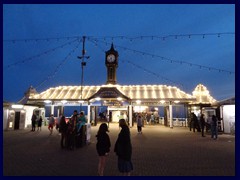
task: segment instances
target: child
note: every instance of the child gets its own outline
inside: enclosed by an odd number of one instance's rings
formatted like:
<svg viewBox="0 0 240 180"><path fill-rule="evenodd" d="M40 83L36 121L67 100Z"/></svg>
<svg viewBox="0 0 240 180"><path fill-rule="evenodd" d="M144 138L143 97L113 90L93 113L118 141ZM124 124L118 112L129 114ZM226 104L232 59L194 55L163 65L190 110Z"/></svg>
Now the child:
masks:
<svg viewBox="0 0 240 180"><path fill-rule="evenodd" d="M98 174L99 176L103 176L104 169L106 164L106 158L108 155L110 151L111 143L110 144L110 139L107 133L108 131L108 127L106 123L102 123L99 128L98 132L96 136L97 138L97 142L96 146L97 152L99 156L98 170Z"/></svg>

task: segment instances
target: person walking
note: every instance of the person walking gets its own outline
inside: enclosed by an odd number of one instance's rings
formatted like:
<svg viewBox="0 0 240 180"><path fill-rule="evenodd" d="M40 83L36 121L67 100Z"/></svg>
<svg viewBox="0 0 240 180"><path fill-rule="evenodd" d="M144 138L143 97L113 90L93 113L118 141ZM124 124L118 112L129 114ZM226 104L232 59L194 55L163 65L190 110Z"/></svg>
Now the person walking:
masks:
<svg viewBox="0 0 240 180"><path fill-rule="evenodd" d="M37 117L35 113L36 112L33 112L31 120L32 122L32 130L30 131L35 131L35 126Z"/></svg>
<svg viewBox="0 0 240 180"><path fill-rule="evenodd" d="M151 115L150 125L155 123L155 117L153 113Z"/></svg>
<svg viewBox="0 0 240 180"><path fill-rule="evenodd" d="M39 131L40 130L41 132L42 120L43 122L42 117L41 115L38 121L38 127L37 131Z"/></svg>
<svg viewBox="0 0 240 180"><path fill-rule="evenodd" d="M114 151L118 157L118 168L121 173L126 176L130 176L130 174L133 169L132 160L131 162L132 148L130 136L130 131L128 126L127 125L125 120L124 119L120 119L119 121L119 125L121 128L121 130L118 136L117 140L115 144Z"/></svg>
<svg viewBox="0 0 240 180"><path fill-rule="evenodd" d="M60 142L61 148L65 148L67 145L67 130L68 126L66 122L65 116L62 115L61 118L59 125L59 131L61 134L61 140Z"/></svg>
<svg viewBox="0 0 240 180"><path fill-rule="evenodd" d="M53 115L52 113L49 119L48 131L49 130L50 131L50 135L51 135L53 131L53 127L55 123L55 120Z"/></svg>
<svg viewBox="0 0 240 180"><path fill-rule="evenodd" d="M138 115L137 120L137 127L138 133L142 133L143 119L142 121L141 115Z"/></svg>
<svg viewBox="0 0 240 180"><path fill-rule="evenodd" d="M205 124L205 121L204 114L201 114L200 119L201 129L202 137L206 137L204 135Z"/></svg>
<svg viewBox="0 0 240 180"><path fill-rule="evenodd" d="M99 156L98 169L98 174L99 176L103 176L106 163L107 156L109 155L111 145L109 135L107 134L108 130L108 127L106 123L102 123L99 128L97 135L96 134L97 140L96 149Z"/></svg>

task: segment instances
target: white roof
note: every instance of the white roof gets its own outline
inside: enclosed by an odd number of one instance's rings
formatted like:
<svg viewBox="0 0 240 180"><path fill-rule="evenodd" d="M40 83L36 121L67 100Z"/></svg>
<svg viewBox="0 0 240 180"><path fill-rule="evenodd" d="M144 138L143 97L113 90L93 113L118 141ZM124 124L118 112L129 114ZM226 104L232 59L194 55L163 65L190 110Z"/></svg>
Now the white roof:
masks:
<svg viewBox="0 0 240 180"><path fill-rule="evenodd" d="M216 102L216 100L211 96L209 91L208 90L204 85L200 84L198 84L193 92L193 96L196 97L196 102L193 102L199 104L199 103L206 104L211 104Z"/></svg>
<svg viewBox="0 0 240 180"><path fill-rule="evenodd" d="M154 101L163 100L176 100L183 101L183 102L196 100L197 99L193 96L182 91L178 88L174 86L158 85L104 85L100 86L83 86L82 88L82 92L83 98L81 98L81 86L62 86L50 88L43 92L39 94L31 95L29 96L29 100L53 100L57 101L64 100L73 100L71 101L84 99L85 100L92 96L99 91L101 87L106 87L115 88L121 92L122 94L126 96L132 100Z"/></svg>

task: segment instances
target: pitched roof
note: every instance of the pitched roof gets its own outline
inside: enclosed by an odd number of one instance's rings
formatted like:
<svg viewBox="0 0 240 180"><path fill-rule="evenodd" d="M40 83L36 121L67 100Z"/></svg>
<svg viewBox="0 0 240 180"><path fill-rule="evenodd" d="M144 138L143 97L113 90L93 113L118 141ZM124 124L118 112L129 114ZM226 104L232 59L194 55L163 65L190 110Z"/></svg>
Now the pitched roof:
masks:
<svg viewBox="0 0 240 180"><path fill-rule="evenodd" d="M37 101L46 100L52 100L56 101L65 100L73 101L80 100L86 100L92 97L96 97L93 95L95 94L102 88L115 88L123 95L127 97L132 100L139 100L137 99L146 100L156 101L161 100L177 100L186 102L195 100L196 98L193 96L182 91L178 88L174 86L158 85L103 85L101 86L83 86L82 89L82 98L81 95L81 86L61 86L47 89L47 90L39 94L33 94L29 96L29 100L39 100Z"/></svg>
<svg viewBox="0 0 240 180"><path fill-rule="evenodd" d="M196 97L196 102L195 100L194 104L211 104L216 102L216 100L211 96L209 91L208 90L204 85L200 84L198 84L193 92L192 92L194 97Z"/></svg>

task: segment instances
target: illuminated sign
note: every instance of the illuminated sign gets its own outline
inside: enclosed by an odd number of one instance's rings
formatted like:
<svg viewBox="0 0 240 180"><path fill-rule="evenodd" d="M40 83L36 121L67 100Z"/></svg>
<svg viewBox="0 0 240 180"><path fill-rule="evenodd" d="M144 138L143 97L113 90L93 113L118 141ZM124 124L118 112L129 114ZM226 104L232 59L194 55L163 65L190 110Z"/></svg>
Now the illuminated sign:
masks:
<svg viewBox="0 0 240 180"><path fill-rule="evenodd" d="M103 91L99 93L99 96L102 98L117 98L118 97L118 93L116 91L112 90L106 90L108 91Z"/></svg>
<svg viewBox="0 0 240 180"><path fill-rule="evenodd" d="M99 98L114 99L119 99L119 100L124 98L125 99L130 99L127 97L118 90L119 89L113 88L104 87L102 88L95 94L91 97L90 98L90 99L94 98L98 98L99 96Z"/></svg>
<svg viewBox="0 0 240 180"><path fill-rule="evenodd" d="M118 101L105 101L103 104L103 106L122 106L122 103Z"/></svg>

